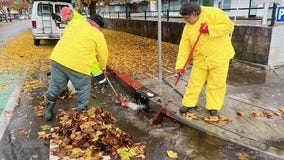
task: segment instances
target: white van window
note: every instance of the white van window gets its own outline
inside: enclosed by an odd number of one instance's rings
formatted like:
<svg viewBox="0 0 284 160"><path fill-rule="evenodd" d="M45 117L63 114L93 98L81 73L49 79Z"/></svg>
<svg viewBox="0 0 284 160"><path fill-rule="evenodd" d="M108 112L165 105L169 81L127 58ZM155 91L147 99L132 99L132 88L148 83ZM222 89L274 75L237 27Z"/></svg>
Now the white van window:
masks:
<svg viewBox="0 0 284 160"><path fill-rule="evenodd" d="M59 15L60 15L60 12L63 7L68 7L68 5L57 5L56 3L55 8L55 13Z"/></svg>
<svg viewBox="0 0 284 160"><path fill-rule="evenodd" d="M52 5L48 4L44 4L40 3L39 5L38 3L38 11L37 12L38 16L51 16L52 9L53 11Z"/></svg>

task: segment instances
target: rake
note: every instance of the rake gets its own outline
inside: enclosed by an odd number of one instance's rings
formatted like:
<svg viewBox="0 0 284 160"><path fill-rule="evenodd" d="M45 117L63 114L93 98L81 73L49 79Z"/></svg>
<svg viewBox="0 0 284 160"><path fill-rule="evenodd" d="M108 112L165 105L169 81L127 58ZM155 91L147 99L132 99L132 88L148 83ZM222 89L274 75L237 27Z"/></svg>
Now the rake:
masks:
<svg viewBox="0 0 284 160"><path fill-rule="evenodd" d="M182 76L183 75L178 75L178 76L171 91L169 91L165 99L164 100L164 101L159 110L153 117L150 121L151 124L153 124L155 120L156 120L167 104L168 103L168 99L172 96L173 91L175 90L177 85L179 81ZM185 70L185 69L191 58L194 50L200 38L201 34L201 32L200 32L197 37L193 46L185 63L182 69ZM169 115L169 113L167 110L167 115Z"/></svg>

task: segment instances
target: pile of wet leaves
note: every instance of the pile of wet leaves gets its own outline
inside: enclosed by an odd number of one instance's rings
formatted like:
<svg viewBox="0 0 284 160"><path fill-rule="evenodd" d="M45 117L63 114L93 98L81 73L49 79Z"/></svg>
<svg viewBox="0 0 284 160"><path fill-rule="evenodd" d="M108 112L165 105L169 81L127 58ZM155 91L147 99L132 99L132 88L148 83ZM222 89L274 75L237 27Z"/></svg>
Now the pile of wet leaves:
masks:
<svg viewBox="0 0 284 160"><path fill-rule="evenodd" d="M113 123L115 120L110 112L105 111L100 107L93 107L89 109L82 112L79 112L75 109L68 111L61 110L58 118L60 123L59 127L53 128L51 134L39 134L39 138L51 139L51 145L56 147L51 147L51 151L52 155L57 155L60 159L65 157L76 159L93 159L98 160L103 159L104 156L116 157L125 160L129 159L133 157L144 159L145 158L144 154L146 149L145 143L139 143L141 142L134 143L130 135L115 127Z"/></svg>

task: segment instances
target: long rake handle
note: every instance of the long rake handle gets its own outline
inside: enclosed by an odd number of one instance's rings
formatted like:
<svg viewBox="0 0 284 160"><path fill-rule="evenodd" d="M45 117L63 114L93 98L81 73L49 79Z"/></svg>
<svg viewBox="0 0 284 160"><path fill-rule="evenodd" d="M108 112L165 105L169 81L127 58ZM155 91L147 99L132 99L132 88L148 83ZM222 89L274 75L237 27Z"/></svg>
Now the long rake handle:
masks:
<svg viewBox="0 0 284 160"><path fill-rule="evenodd" d="M164 102L157 113L156 113L150 121L151 124L155 123L154 122L158 117L163 110L163 108L167 105L168 99L175 89L181 77L181 75L178 75L178 76L171 91L169 92L168 93L166 97ZM193 46L185 63L182 69L185 70L185 69L191 58L194 50L195 50L195 48L200 38L201 34L201 32L199 32L198 36L195 41Z"/></svg>
<svg viewBox="0 0 284 160"><path fill-rule="evenodd" d="M108 82L114 93L117 99L118 95L118 94L112 84L108 78L107 76L106 79Z"/></svg>

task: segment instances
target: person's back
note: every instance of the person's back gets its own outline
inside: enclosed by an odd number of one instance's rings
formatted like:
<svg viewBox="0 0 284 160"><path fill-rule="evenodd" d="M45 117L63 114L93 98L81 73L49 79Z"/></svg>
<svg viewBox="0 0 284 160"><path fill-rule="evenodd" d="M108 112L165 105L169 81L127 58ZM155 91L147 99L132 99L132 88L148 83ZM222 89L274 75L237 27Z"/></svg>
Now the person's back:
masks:
<svg viewBox="0 0 284 160"><path fill-rule="evenodd" d="M101 47L106 45L105 40L101 32L90 25L88 23L86 20L79 19L75 19L70 21L66 28L65 27L64 33L62 38L55 47L50 57L50 59L55 61L73 70L81 73L90 75L91 72L90 67L93 61L96 57L96 51L99 53L106 53L106 54L102 54L98 55L99 57L103 55L107 55L106 47ZM102 60L104 65L105 64L104 60ZM100 58L105 59L107 58Z"/></svg>

